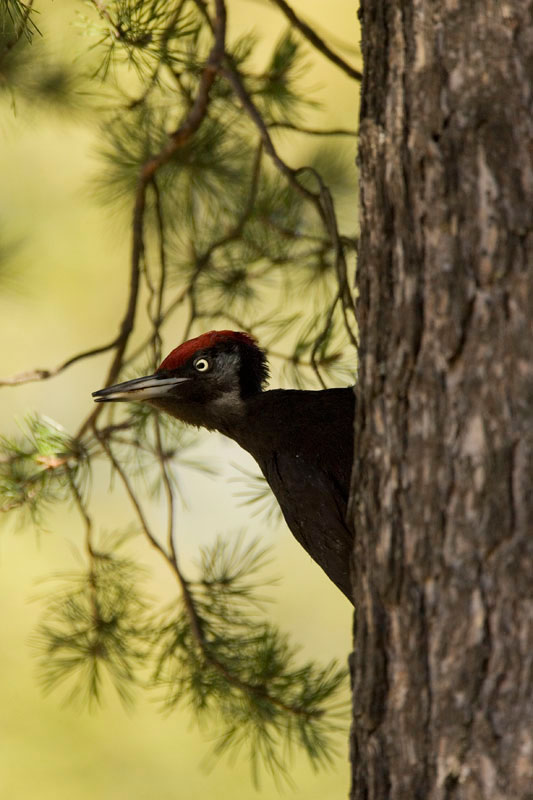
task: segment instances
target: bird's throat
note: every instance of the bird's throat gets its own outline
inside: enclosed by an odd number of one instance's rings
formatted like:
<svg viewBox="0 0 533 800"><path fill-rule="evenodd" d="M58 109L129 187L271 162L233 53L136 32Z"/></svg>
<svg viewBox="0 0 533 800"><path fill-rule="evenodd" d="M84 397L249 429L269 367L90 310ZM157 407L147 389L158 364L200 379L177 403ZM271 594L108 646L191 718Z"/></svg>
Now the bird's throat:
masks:
<svg viewBox="0 0 533 800"><path fill-rule="evenodd" d="M246 403L240 396L237 390L234 392L227 392L211 399L207 402L180 402L178 398L168 395L148 401L159 410L163 411L184 423L209 430L217 430L231 438L235 438L234 433L240 426L246 415Z"/></svg>

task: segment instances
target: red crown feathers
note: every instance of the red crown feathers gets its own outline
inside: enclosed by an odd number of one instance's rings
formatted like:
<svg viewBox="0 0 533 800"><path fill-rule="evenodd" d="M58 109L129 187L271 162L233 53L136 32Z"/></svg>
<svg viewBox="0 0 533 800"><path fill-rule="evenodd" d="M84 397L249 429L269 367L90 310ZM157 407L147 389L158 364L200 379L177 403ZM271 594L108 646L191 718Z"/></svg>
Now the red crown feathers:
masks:
<svg viewBox="0 0 533 800"><path fill-rule="evenodd" d="M173 370L179 368L185 363L199 350L205 349L224 342L241 342L249 346L257 347L257 343L254 337L243 332L238 332L227 330L221 331L210 331L185 342L170 352L158 367L157 371L166 370Z"/></svg>

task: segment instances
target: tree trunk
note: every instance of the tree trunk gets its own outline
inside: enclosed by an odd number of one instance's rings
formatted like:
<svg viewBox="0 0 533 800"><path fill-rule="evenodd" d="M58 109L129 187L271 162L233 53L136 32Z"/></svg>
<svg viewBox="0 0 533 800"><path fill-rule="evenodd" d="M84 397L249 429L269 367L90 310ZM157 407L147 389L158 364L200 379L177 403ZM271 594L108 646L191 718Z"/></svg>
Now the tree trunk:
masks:
<svg viewBox="0 0 533 800"><path fill-rule="evenodd" d="M350 511L355 530L354 572L355 630L352 753L352 800L453 798L503 800L533 798L533 72L533 3L527 0L361 0L364 62L360 132L361 230L358 275L358 312L361 345L355 437L356 450Z"/></svg>

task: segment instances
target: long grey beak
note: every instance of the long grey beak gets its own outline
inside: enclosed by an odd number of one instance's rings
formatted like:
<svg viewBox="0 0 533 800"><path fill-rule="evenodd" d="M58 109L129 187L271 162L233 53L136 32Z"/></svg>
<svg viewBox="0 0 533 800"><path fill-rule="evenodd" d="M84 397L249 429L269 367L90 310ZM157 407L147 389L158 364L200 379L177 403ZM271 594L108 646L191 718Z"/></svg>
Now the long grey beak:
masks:
<svg viewBox="0 0 533 800"><path fill-rule="evenodd" d="M174 387L189 380L188 378L166 377L156 373L152 375L138 378L110 386L92 393L95 402L109 402L122 401L133 402L147 400L165 395Z"/></svg>

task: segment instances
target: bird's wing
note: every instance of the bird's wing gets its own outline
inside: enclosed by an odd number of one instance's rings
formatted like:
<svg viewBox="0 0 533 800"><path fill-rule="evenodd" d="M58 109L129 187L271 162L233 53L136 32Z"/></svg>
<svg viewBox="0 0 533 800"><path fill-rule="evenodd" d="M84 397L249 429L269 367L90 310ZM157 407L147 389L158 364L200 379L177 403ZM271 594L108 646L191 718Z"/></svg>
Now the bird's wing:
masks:
<svg viewBox="0 0 533 800"><path fill-rule="evenodd" d="M297 456L276 452L267 464L260 465L279 503L285 519L293 535L345 595L351 600L350 567L353 543L353 538L345 520L346 498L337 481L318 464L303 463Z"/></svg>

